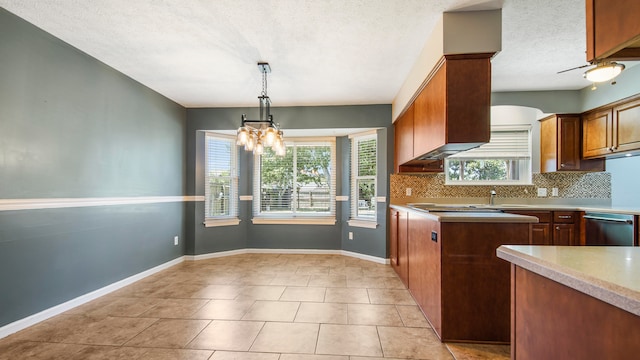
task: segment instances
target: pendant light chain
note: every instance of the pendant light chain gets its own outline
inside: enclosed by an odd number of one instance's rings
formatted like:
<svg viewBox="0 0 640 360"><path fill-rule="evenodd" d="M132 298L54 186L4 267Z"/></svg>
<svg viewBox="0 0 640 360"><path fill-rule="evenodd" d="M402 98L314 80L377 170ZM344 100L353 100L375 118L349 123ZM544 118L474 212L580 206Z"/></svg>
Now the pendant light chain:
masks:
<svg viewBox="0 0 640 360"><path fill-rule="evenodd" d="M267 80L266 71L263 71L262 74L262 94L263 96L267 96Z"/></svg>

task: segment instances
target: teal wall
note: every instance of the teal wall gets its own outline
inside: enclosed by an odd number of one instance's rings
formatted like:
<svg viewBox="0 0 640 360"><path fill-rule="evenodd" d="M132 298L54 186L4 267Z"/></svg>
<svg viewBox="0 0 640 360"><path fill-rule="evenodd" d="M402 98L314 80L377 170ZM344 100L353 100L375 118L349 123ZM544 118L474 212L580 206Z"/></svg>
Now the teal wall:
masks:
<svg viewBox="0 0 640 360"><path fill-rule="evenodd" d="M348 202L338 202L336 210L337 223L333 226L325 225L255 225L251 223L252 213L252 201L240 201L240 225L204 228L204 205L201 201L189 205L189 217L187 254L203 254L245 248L286 249L311 249L346 250L383 258L387 257L386 234L386 203L379 203L378 226L375 230L351 227L346 223L349 213ZM393 166L388 166L391 157L387 151L392 148L391 105L357 105L353 106L280 107L271 108L275 118L281 125L287 135L287 129L358 128L379 128L379 173L378 194L388 198L388 178ZM187 190L190 195L204 195L204 155L204 131L236 130L240 124L241 114L245 113L250 117L257 117L257 108L204 108L187 110ZM337 195L349 195L349 161L350 147L348 138L340 136L337 140ZM252 195L253 173L253 156L240 150L240 174L239 195ZM354 240L347 240L348 231L354 232Z"/></svg>
<svg viewBox="0 0 640 360"><path fill-rule="evenodd" d="M115 197L146 196L182 196L186 193L185 160L186 112L183 108L102 63L0 8L0 199ZM0 327L184 255L184 248L173 245L173 236L185 237L185 207L182 202L168 203L8 211L0 211Z"/></svg>

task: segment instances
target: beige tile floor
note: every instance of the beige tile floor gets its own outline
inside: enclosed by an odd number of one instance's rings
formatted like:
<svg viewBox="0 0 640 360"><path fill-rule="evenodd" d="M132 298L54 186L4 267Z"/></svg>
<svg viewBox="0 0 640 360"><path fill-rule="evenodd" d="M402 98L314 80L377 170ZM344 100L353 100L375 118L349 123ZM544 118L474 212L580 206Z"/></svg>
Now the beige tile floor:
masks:
<svg viewBox="0 0 640 360"><path fill-rule="evenodd" d="M80 359L84 360L105 359L314 360L447 359L509 359L509 346L459 344L441 344L406 288L389 266L338 255L307 255L247 254L193 262L185 262L10 336L0 341L0 359Z"/></svg>

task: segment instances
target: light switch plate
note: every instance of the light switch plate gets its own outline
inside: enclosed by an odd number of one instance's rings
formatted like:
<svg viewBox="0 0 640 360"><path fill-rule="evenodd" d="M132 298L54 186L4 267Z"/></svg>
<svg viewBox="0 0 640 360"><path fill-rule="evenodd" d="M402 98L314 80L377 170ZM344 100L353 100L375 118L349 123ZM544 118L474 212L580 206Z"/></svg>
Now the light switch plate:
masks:
<svg viewBox="0 0 640 360"><path fill-rule="evenodd" d="M537 188L537 196L540 197L546 197L547 195L547 188Z"/></svg>
<svg viewBox="0 0 640 360"><path fill-rule="evenodd" d="M559 189L554 187L551 192L551 196L555 197L559 196Z"/></svg>
<svg viewBox="0 0 640 360"><path fill-rule="evenodd" d="M412 188L406 188L406 196L411 196L412 192Z"/></svg>

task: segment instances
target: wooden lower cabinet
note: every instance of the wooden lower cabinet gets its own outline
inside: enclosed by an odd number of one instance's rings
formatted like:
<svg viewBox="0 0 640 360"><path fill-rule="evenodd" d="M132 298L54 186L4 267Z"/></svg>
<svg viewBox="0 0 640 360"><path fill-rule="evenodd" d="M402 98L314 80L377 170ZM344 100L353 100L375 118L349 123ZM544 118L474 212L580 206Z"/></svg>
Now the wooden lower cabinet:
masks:
<svg viewBox="0 0 640 360"><path fill-rule="evenodd" d="M435 331L442 341L508 343L510 339L510 280L509 263L497 258L496 249L502 244L521 245L529 244L531 232L530 223L511 223L447 222L443 223L409 212L409 289Z"/></svg>
<svg viewBox="0 0 640 360"><path fill-rule="evenodd" d="M408 287L408 212L390 208L390 264L400 278L404 285Z"/></svg>
<svg viewBox="0 0 640 360"><path fill-rule="evenodd" d="M579 221L580 217L579 212L569 211L516 211L509 210L510 213L537 217L540 221L532 226L532 230L531 245L545 245L568 246L581 245L580 234L580 225Z"/></svg>
<svg viewBox="0 0 640 360"><path fill-rule="evenodd" d="M512 324L511 359L526 360L555 359L637 359L640 352L640 342L637 337L640 326L640 317L566 286L512 264Z"/></svg>

